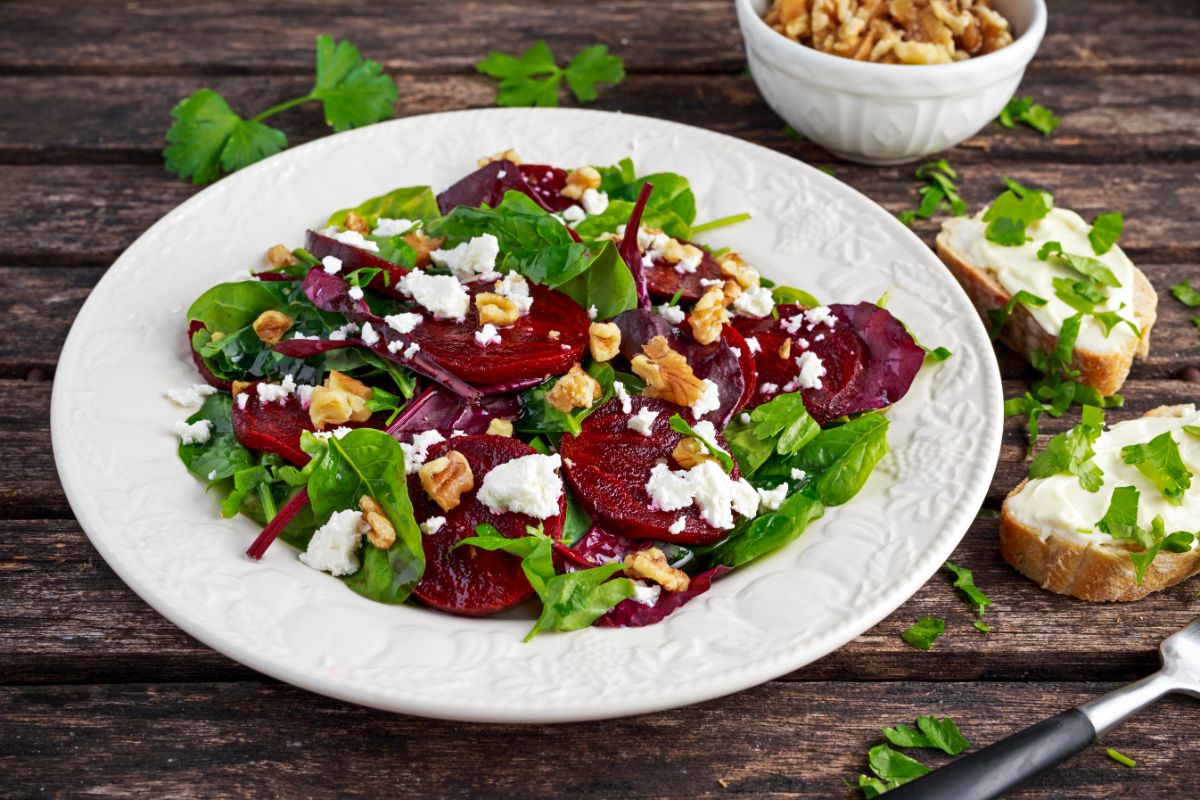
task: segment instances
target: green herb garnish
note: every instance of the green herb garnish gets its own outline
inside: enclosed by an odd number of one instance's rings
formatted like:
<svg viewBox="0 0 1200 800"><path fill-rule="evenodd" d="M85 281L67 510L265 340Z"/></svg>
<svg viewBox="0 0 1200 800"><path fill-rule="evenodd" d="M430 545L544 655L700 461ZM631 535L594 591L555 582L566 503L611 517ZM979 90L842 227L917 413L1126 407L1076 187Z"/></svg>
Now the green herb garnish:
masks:
<svg viewBox="0 0 1200 800"><path fill-rule="evenodd" d="M1060 243L1056 241L1050 241L1043 244L1037 254L1039 259L1045 261L1054 256L1056 261L1074 270L1092 283L1100 286L1117 287L1121 286L1119 281L1109 267L1099 260L1089 256L1080 256L1064 252Z"/></svg>
<svg viewBox="0 0 1200 800"><path fill-rule="evenodd" d="M594 101L597 97L596 85L600 83L614 85L619 83L626 77L621 57L609 54L607 45L594 45L579 52L565 68L560 68L546 42L540 39L518 57L493 51L475 65L477 71L499 80L496 102L501 106L558 106L561 81L565 78L573 95L581 103Z"/></svg>
<svg viewBox="0 0 1200 800"><path fill-rule="evenodd" d="M944 619L925 616L921 618L903 632L901 636L905 641L916 649L928 651L932 648L934 641L944 633L945 627Z"/></svg>
<svg viewBox="0 0 1200 800"><path fill-rule="evenodd" d="M671 430L696 439L702 444L705 448L720 464L722 468L727 474L732 472L733 466L733 460L729 453L720 447L706 436L698 432L678 414L673 414L669 421Z"/></svg>
<svg viewBox="0 0 1200 800"><path fill-rule="evenodd" d="M1200 290L1193 289L1190 285L1190 281L1184 279L1184 281L1171 287L1171 292L1174 297L1188 307L1195 307L1200 306Z"/></svg>
<svg viewBox="0 0 1200 800"><path fill-rule="evenodd" d="M1032 97L1018 98L1014 97L1006 105L997 119L998 123L1007 128L1014 128L1017 123L1023 124L1039 132L1044 136L1048 136L1061 124L1061 120L1048 108L1040 104L1034 102Z"/></svg>
<svg viewBox="0 0 1200 800"><path fill-rule="evenodd" d="M1004 326L1007 322L1018 304L1030 307L1043 307L1049 302L1044 298L1040 297L1026 290L1018 290L1001 309L989 309L987 313L990 324L990 334L993 340L998 338Z"/></svg>
<svg viewBox="0 0 1200 800"><path fill-rule="evenodd" d="M970 742L961 734L953 720L948 717L940 718L932 716L917 716L917 730L903 723L893 727L885 727L880 730L887 740L897 747L910 747L932 749L937 749L951 756L958 755L970 747Z"/></svg>
<svg viewBox="0 0 1200 800"><path fill-rule="evenodd" d="M1122 461L1127 464L1134 465L1147 479L1151 481L1169 503L1179 505L1182 501L1183 495L1191 486L1192 474L1182 459L1177 445L1170 431L1166 431L1145 443L1125 446L1121 450Z"/></svg>
<svg viewBox="0 0 1200 800"><path fill-rule="evenodd" d="M902 212L896 216L906 225L911 225L915 219L929 219L944 206L948 207L952 215L957 216L966 214L967 206L960 196L954 183L958 175L945 159L920 165L914 173L914 178L927 182L919 190L921 200L917 209Z"/></svg>
<svg viewBox="0 0 1200 800"><path fill-rule="evenodd" d="M1109 505L1103 517L1097 522L1096 527L1116 540L1132 542L1142 548L1141 552L1129 552L1130 557L1135 569L1136 584L1141 587L1146 570L1161 550L1179 553L1188 552L1198 534L1185 531L1178 531L1167 534L1161 516L1155 516L1149 529L1141 528L1138 523L1138 512L1140 493L1135 486L1123 486L1114 489Z"/></svg>
<svg viewBox="0 0 1200 800"><path fill-rule="evenodd" d="M1042 478L1058 474L1070 474L1076 476L1081 487L1089 492L1097 492L1103 483L1103 473L1093 460L1095 454L1093 446L1103 430L1105 413L1097 407L1085 404L1081 422L1065 433L1059 434L1052 438L1045 449L1032 462L1029 469L1029 478Z"/></svg>
<svg viewBox="0 0 1200 800"><path fill-rule="evenodd" d="M1048 192L1026 188L1010 178L1004 178L1005 183L1008 188L989 206L982 216L982 220L988 224L984 234L987 240L1002 246L1023 246L1028 239L1026 230L1029 225L1045 217L1053 207L1053 196Z"/></svg>
<svg viewBox="0 0 1200 800"><path fill-rule="evenodd" d="M1111 759L1129 768L1134 768L1136 765L1136 761L1132 758L1112 748L1107 748L1106 753Z"/></svg>
<svg viewBox="0 0 1200 800"><path fill-rule="evenodd" d="M1116 243L1123 231L1123 214L1119 212L1097 215L1088 234L1088 238L1096 255L1102 255L1109 251Z"/></svg>
<svg viewBox="0 0 1200 800"><path fill-rule="evenodd" d="M953 584L954 588L962 591L975 607L980 621L984 617L987 607L991 604L991 600L975 585L972 572L968 569L956 565L947 561L944 566L956 576ZM980 628L984 632L988 631Z"/></svg>

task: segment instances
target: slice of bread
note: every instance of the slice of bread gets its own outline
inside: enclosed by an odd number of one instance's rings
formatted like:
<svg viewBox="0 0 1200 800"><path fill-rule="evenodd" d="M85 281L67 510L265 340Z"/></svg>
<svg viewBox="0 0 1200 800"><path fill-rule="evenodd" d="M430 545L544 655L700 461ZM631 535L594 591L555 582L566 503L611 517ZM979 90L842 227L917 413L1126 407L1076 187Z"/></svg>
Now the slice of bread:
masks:
<svg viewBox="0 0 1200 800"><path fill-rule="evenodd" d="M1080 372L1079 381L1106 396L1117 393L1125 381L1135 356L1144 357L1148 354L1150 331L1156 319L1157 295L1142 270L1134 269L1134 300L1133 317L1142 334L1137 340L1131 337L1125 349L1108 353L1097 353L1076 347L1071 366ZM994 273L985 266L971 263L967 255L953 247L955 227L971 223L968 217L952 217L944 222L936 241L938 254L960 284L987 324L987 311L1004 307L1012 297L998 281ZM1058 336L1047 331L1024 306L1018 303L1000 335L1000 340L1028 360L1036 349L1053 350Z"/></svg>
<svg viewBox="0 0 1200 800"><path fill-rule="evenodd" d="M1136 574L1127 548L1116 542L1085 543L1068 535L1045 534L1018 521L1009 512L1009 500L1020 494L1028 482L1027 478L1010 492L1002 508L1000 520L1000 544L1002 557L1015 569L1047 590L1089 601L1134 601L1180 582L1200 571L1200 547L1184 553L1160 551L1147 568L1140 586L1136 582ZM1170 406L1153 409L1145 416L1178 416L1191 411L1191 406Z"/></svg>

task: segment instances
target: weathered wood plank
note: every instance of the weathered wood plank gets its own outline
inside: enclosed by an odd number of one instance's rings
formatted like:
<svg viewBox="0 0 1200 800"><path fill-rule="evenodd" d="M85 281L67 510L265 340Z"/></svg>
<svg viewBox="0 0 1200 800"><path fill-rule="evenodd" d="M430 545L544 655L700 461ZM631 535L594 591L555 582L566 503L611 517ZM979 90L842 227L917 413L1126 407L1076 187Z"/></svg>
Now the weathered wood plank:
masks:
<svg viewBox="0 0 1200 800"><path fill-rule="evenodd" d="M393 71L468 71L490 48L515 53L544 37L562 58L598 41L611 45L633 71L737 72L745 61L732 3L721 0L642 2L625 0L575 7L566 15L559 4L539 2L465 2L448 14L444 5L411 2L385 10L367 0L337 3L293 1L259 9L234 2L101 4L25 2L6 5L6 31L0 35L0 68L10 72L155 73L178 72L241 73L265 71L311 73L312 44L318 33L350 38L367 55ZM1180 71L1197 68L1194 44L1200 33L1200 21L1190 0L1157 3L1153 14L1134 13L1121 0L1060 0L1051 5L1048 32L1037 59L1044 68L1119 72L1157 70ZM72 35L63 36L62 20L69 15Z"/></svg>
<svg viewBox="0 0 1200 800"><path fill-rule="evenodd" d="M1112 688L1112 684L772 683L726 698L668 712L608 722L551 726L481 725L424 720L355 707L283 686L248 683L159 685L21 687L0 690L0 712L5 720L0 749L7 791L17 796L51 793L118 795L263 797L301 793L312 798L392 796L399 785L405 797L674 798L678 797L847 798L860 796L845 785L866 769L866 750L881 742L880 726L912 722L917 714L949 715L977 747ZM1015 800L1193 796L1194 779L1189 768L1200 756L1200 721L1192 700L1172 697L1122 726L1105 740L1138 760L1136 771L1115 764L1098 744L1009 797ZM909 751L930 766L946 763L948 757Z"/></svg>

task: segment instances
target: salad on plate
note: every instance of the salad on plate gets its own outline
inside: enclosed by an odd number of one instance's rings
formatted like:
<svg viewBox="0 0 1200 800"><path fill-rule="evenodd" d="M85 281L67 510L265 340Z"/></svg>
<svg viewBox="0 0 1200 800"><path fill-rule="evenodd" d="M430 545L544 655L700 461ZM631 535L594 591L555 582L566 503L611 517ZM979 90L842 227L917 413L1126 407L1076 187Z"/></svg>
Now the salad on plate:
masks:
<svg viewBox="0 0 1200 800"><path fill-rule="evenodd" d="M263 528L246 553L258 560L277 538L299 551L300 562L337 578L363 597L389 604L411 602L452 615L489 616L535 600L537 621L530 632L652 625L711 587L714 580L794 541L828 507L850 502L888 449L886 409L904 397L928 353L882 302L823 303L800 289L773 284L738 254L694 242L695 234L743 219L745 215L696 226L695 198L687 178L669 172L637 176L632 163L568 169L523 163L507 150L437 195L429 186L404 187L335 213L298 248L270 247L265 268L210 288L190 305L186 323L192 357L204 383L167 392L174 402L200 408L176 427L182 463L220 499L224 517L244 514Z"/></svg>

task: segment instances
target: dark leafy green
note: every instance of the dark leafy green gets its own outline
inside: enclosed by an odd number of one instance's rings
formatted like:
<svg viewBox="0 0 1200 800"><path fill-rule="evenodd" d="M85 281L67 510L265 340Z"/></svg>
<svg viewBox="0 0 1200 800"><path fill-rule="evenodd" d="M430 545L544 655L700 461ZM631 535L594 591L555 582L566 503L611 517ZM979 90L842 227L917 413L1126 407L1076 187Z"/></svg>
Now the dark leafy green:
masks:
<svg viewBox="0 0 1200 800"><path fill-rule="evenodd" d="M925 616L919 619L908 628L902 632L901 637L914 648L927 651L931 649L935 640L943 634L945 629L945 623L944 619Z"/></svg>
<svg viewBox="0 0 1200 800"><path fill-rule="evenodd" d="M1146 478L1150 480L1168 502L1174 505L1181 504L1184 494L1191 486L1192 473L1183 461L1176 443L1170 431L1166 431L1145 443L1124 446L1121 451L1122 460L1127 464L1134 465Z"/></svg>
<svg viewBox="0 0 1200 800"><path fill-rule="evenodd" d="M229 395L218 393L207 397L199 410L186 419L189 424L204 420L211 422L210 437L204 444L179 444L178 455L193 476L211 486L230 478L240 471L255 466L255 455L238 443L233 433L231 417L232 400Z"/></svg>
<svg viewBox="0 0 1200 800"><path fill-rule="evenodd" d="M370 228L374 228L380 218L399 219L427 222L437 218L440 214L435 195L429 186L400 187L386 194L369 199L352 208L343 209L335 212L330 216L326 224L330 226L343 226L348 214L352 212L363 218Z"/></svg>
<svg viewBox="0 0 1200 800"><path fill-rule="evenodd" d="M820 431L789 463L818 475L813 483L818 498L827 506L843 505L858 493L878 462L888 451L887 435L888 421L881 413L869 412L842 425Z"/></svg>

